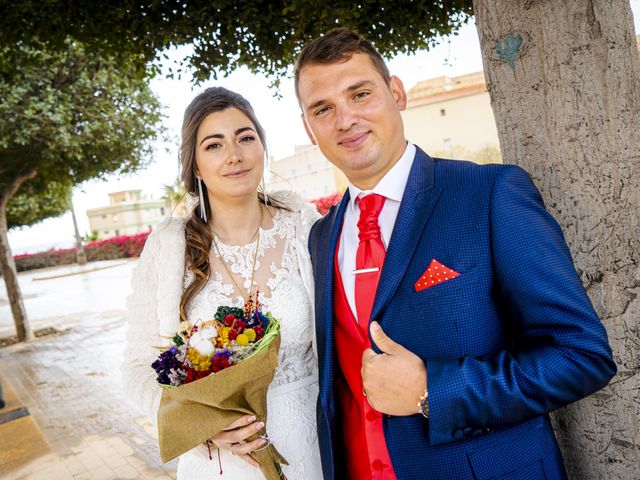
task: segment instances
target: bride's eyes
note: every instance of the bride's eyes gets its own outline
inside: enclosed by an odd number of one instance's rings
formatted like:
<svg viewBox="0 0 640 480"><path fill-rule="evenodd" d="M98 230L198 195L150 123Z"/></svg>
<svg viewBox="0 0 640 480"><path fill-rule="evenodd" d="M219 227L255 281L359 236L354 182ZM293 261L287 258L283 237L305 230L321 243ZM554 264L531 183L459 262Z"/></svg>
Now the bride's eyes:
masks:
<svg viewBox="0 0 640 480"><path fill-rule="evenodd" d="M219 150L223 148L223 143L215 141L204 146L205 151L215 151ZM241 144L249 144L253 143L256 139L256 135L242 135L237 141Z"/></svg>

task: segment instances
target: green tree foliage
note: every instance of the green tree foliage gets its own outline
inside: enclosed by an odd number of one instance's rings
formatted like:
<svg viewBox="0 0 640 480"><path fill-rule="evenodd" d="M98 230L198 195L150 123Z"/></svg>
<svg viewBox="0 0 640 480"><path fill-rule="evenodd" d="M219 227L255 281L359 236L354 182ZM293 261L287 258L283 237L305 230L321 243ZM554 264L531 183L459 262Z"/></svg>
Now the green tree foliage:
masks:
<svg viewBox="0 0 640 480"><path fill-rule="evenodd" d="M252 71L277 77L285 72L305 43L332 28L344 26L357 30L375 43L382 54L388 57L401 52L412 52L432 46L438 36L454 33L472 14L472 0L417 0L405 2L368 0L357 2L342 0L331 2L316 0L264 1L256 0L191 0L187 1L161 0L78 2L59 0L25 0L7 5L0 16L0 45L8 46L37 39L57 48L63 45L68 35L82 42L93 50L130 58L135 57L141 70L166 47L193 43L194 53L184 61L192 68L195 78L200 81L216 76L216 72L229 73L239 66L247 66Z"/></svg>
<svg viewBox="0 0 640 480"><path fill-rule="evenodd" d="M59 216L67 212L70 208L71 186L69 181L52 180L38 175L32 180L22 185L18 192L10 201L7 208L7 221L9 229L16 227L26 227L37 223L45 219Z"/></svg>
<svg viewBox="0 0 640 480"><path fill-rule="evenodd" d="M19 175L33 171L38 173L23 184L8 204L7 218L9 227L30 225L45 218L58 215L68 210L71 187L90 179L103 178L112 173L127 173L144 166L152 157L151 141L160 133L160 107L145 78L139 76L135 66L119 63L113 59L91 56L76 42L66 41L62 52L53 52L31 46L0 49L0 62L3 66L0 77L0 192L6 189Z"/></svg>
<svg viewBox="0 0 640 480"><path fill-rule="evenodd" d="M469 160L479 164L496 163L502 163L502 157L500 149L497 145L488 145L476 150L470 150L461 145L456 144L449 150L437 150L429 151L429 154L434 157L463 160Z"/></svg>

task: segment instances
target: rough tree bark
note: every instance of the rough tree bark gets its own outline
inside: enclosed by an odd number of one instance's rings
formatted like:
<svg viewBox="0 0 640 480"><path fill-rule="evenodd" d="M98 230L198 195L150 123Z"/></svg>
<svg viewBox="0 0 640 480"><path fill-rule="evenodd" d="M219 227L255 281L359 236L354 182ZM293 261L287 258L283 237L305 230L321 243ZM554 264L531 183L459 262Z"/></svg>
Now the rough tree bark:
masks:
<svg viewBox="0 0 640 480"><path fill-rule="evenodd" d="M527 169L542 192L548 208L560 222L585 287L608 332L619 372L607 388L556 413L554 421L570 478L578 480L601 479L631 480L640 478L640 340L640 151L640 66L629 0L576 0L567 2L554 0L473 0L487 83L497 124L504 162L520 164Z"/></svg>
<svg viewBox="0 0 640 480"><path fill-rule="evenodd" d="M33 340L33 333L30 327L18 281L16 267L8 240L8 226L6 212L7 204L24 182L34 177L38 173L34 170L23 173L12 180L0 193L0 266L2 270L9 301L14 319L17 337L20 342Z"/></svg>

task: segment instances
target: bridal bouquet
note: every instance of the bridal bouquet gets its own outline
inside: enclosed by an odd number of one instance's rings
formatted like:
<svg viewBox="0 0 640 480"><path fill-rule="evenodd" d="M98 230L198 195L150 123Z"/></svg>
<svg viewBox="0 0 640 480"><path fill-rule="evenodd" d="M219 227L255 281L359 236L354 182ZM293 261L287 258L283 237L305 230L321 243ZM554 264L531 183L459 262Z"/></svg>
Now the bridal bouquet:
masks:
<svg viewBox="0 0 640 480"><path fill-rule="evenodd" d="M163 389L158 416L158 429L161 458L165 463L198 446L224 427L244 415L250 414L266 424L267 417L266 394L278 364L278 351L280 343L280 323L269 313L263 314L259 303L249 300L244 309L223 306L219 307L213 319L196 324L182 322L170 348L162 352L152 366ZM288 464L270 442L267 447L253 452L252 456L260 463L264 475L269 480L282 478L280 464Z"/></svg>

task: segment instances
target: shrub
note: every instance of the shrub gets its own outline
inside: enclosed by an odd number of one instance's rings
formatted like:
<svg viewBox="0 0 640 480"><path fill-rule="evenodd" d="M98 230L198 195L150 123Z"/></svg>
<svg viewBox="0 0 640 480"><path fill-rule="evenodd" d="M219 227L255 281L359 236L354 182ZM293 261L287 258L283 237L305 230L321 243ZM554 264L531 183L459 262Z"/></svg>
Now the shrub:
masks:
<svg viewBox="0 0 640 480"><path fill-rule="evenodd" d="M343 196L343 193L335 193L330 195L319 198L311 201L316 207L320 214L326 215L330 208L340 202Z"/></svg>
<svg viewBox="0 0 640 480"><path fill-rule="evenodd" d="M138 257L141 253L147 238L150 232L146 232L134 235L124 235L113 237L103 240L90 242L85 245L85 251L88 261L108 260L122 258ZM70 248L68 249L51 249L47 251L33 254L26 254L14 256L16 267L18 271L24 271L55 266L72 264L76 262L76 248Z"/></svg>

